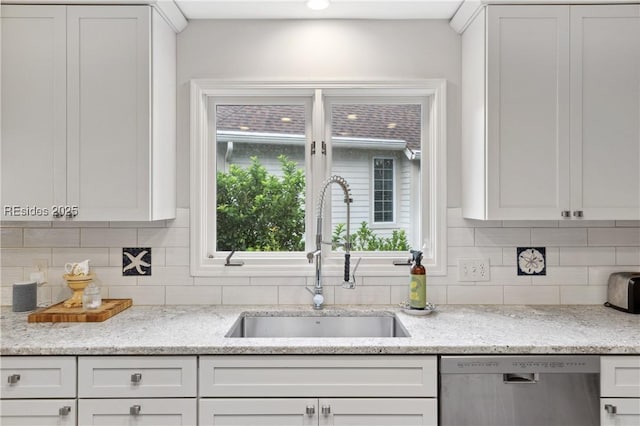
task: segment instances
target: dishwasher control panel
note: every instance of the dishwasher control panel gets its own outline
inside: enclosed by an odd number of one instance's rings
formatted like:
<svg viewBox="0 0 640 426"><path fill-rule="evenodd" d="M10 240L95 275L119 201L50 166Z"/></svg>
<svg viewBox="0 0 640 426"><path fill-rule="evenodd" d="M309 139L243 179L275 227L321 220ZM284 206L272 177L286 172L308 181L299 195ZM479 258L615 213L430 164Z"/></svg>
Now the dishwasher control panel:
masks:
<svg viewBox="0 0 640 426"><path fill-rule="evenodd" d="M577 355L521 356L442 356L440 362L440 373L453 374L465 374L474 373L478 374L503 373L519 373L523 372L540 373L599 373L600 369L599 356L593 355L575 356Z"/></svg>

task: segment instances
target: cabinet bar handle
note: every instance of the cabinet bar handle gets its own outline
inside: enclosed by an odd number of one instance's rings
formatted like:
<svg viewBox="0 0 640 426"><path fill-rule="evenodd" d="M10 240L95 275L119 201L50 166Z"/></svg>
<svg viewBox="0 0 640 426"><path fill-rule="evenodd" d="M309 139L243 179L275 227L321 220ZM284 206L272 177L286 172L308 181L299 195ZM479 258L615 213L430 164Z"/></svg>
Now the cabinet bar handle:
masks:
<svg viewBox="0 0 640 426"><path fill-rule="evenodd" d="M71 407L69 406L64 406L59 409L59 416L68 416L71 411Z"/></svg>
<svg viewBox="0 0 640 426"><path fill-rule="evenodd" d="M583 217L583 211L574 211L573 214L574 217L581 218Z"/></svg>
<svg viewBox="0 0 640 426"><path fill-rule="evenodd" d="M324 415L322 416L328 417L331 413L331 409L330 405L323 405L321 408L321 413Z"/></svg>
<svg viewBox="0 0 640 426"><path fill-rule="evenodd" d="M617 407L613 405L609 404L605 404L604 407L605 411L609 414L613 415L617 414Z"/></svg>
<svg viewBox="0 0 640 426"><path fill-rule="evenodd" d="M306 407L306 415L310 417L314 416L315 412L315 406L311 405Z"/></svg>
<svg viewBox="0 0 640 426"><path fill-rule="evenodd" d="M571 212L569 210L565 210L561 212L561 217L565 218L569 218L571 216Z"/></svg>
<svg viewBox="0 0 640 426"><path fill-rule="evenodd" d="M135 373L131 375L131 382L135 384L141 383L142 377L141 373Z"/></svg>
<svg viewBox="0 0 640 426"><path fill-rule="evenodd" d="M134 405L130 407L129 415L139 415L141 411L141 406L139 405Z"/></svg>
<svg viewBox="0 0 640 426"><path fill-rule="evenodd" d="M18 374L13 374L9 376L8 377L8 384L13 385L13 384L17 384L20 380L20 377L22 377Z"/></svg>

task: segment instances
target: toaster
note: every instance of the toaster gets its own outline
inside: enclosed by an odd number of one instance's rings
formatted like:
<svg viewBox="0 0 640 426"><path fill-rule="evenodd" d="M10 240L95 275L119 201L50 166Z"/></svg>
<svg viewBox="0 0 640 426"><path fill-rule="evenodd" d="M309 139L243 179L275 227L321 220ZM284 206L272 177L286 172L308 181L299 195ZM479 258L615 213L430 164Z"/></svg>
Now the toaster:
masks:
<svg viewBox="0 0 640 426"><path fill-rule="evenodd" d="M621 311L636 314L640 314L640 272L618 272L610 275L608 282L607 303L604 305Z"/></svg>

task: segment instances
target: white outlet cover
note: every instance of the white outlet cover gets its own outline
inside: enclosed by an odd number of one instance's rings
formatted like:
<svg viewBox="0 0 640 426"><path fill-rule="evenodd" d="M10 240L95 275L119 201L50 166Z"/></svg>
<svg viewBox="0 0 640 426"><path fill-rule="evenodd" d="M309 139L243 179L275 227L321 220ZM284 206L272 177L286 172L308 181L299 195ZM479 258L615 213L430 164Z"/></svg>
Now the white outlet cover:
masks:
<svg viewBox="0 0 640 426"><path fill-rule="evenodd" d="M463 282L486 281L490 281L490 266L489 259L458 259L458 281Z"/></svg>

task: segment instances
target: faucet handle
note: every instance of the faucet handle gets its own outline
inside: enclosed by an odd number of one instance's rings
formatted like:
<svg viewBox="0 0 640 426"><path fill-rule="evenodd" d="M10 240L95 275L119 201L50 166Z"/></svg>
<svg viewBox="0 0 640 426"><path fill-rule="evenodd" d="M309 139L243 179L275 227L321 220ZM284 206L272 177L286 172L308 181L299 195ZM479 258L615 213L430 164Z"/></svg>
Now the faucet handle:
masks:
<svg viewBox="0 0 640 426"><path fill-rule="evenodd" d="M344 281L349 283L350 279L350 253L345 253L344 258L345 256L344 269Z"/></svg>
<svg viewBox="0 0 640 426"><path fill-rule="evenodd" d="M348 278L347 279L343 281L342 286L343 288L348 289L355 289L356 285L356 271L362 259L360 256L357 261L352 273L351 274L351 279L349 279L349 273L347 267L347 263L345 260L345 278Z"/></svg>

